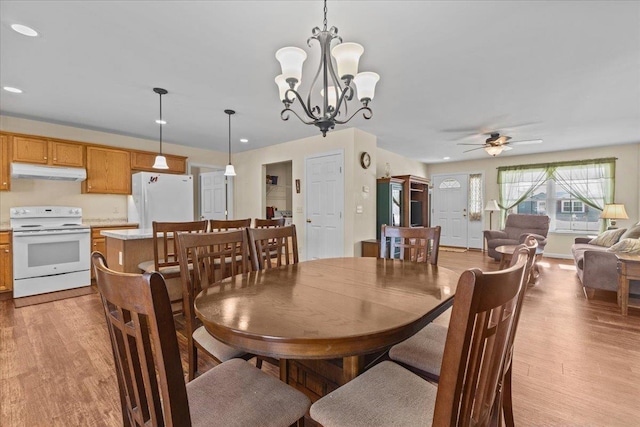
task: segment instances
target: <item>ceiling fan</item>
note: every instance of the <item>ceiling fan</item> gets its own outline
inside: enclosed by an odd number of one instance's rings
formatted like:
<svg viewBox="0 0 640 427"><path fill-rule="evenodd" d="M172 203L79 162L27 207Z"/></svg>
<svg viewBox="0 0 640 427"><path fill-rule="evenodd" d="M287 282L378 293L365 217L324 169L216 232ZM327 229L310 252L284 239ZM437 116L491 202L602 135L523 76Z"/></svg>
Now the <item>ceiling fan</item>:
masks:
<svg viewBox="0 0 640 427"><path fill-rule="evenodd" d="M485 141L485 143L458 143L458 145L474 145L479 147L464 151L464 153L480 149L484 149L490 156L497 156L503 151L511 150L512 149L511 145L525 145L542 143L542 139L516 141L508 142L512 139L510 136L502 135L499 132L496 131L487 133L483 135L490 135Z"/></svg>

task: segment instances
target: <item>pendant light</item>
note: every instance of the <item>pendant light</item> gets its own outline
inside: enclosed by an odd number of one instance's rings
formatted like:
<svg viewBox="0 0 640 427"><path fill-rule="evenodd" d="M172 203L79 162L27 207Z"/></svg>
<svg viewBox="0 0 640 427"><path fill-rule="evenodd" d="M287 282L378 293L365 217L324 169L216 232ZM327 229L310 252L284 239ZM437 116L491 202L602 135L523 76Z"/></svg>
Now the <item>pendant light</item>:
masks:
<svg viewBox="0 0 640 427"><path fill-rule="evenodd" d="M155 122L160 125L159 142L159 154L155 157L155 161L152 167L155 169L169 169L166 158L162 153L162 126L167 123L162 119L162 95L166 95L168 92L167 90L160 88L154 88L153 91L159 95L160 103L159 101L160 109L160 118Z"/></svg>
<svg viewBox="0 0 640 427"><path fill-rule="evenodd" d="M228 144L229 162L225 169L224 175L227 176L236 176L236 173L234 167L231 163L231 115L235 114L234 110L227 109L223 111L228 115L229 119L229 137Z"/></svg>

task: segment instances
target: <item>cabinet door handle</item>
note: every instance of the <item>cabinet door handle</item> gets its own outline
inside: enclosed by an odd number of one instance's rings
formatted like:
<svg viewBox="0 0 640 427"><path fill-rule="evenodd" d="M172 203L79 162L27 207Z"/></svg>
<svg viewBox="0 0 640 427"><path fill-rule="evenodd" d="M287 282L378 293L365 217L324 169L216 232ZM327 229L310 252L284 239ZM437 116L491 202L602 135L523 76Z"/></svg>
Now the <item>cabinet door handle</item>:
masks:
<svg viewBox="0 0 640 427"><path fill-rule="evenodd" d="M47 157L45 155L44 160L47 160Z"/></svg>
<svg viewBox="0 0 640 427"><path fill-rule="evenodd" d="M7 249L4 250L5 253L9 253L9 250Z"/></svg>

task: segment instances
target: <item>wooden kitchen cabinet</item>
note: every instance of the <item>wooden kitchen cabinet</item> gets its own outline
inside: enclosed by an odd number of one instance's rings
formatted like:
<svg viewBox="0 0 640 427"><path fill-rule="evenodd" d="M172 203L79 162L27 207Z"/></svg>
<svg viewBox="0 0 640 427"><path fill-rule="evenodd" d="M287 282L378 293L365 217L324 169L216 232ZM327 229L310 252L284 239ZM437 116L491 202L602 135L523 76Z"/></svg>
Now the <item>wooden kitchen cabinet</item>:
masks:
<svg viewBox="0 0 640 427"><path fill-rule="evenodd" d="M131 151L131 169L135 171L143 171L167 173L182 174L186 173L186 157L164 154L166 158L169 169L163 170L154 169L153 165L155 161L156 153L135 151Z"/></svg>
<svg viewBox="0 0 640 427"><path fill-rule="evenodd" d="M10 191L10 152L9 135L0 135L0 191Z"/></svg>
<svg viewBox="0 0 640 427"><path fill-rule="evenodd" d="M0 299L4 299L2 294L8 293L9 297L13 287L12 257L11 238L11 232L7 231L0 232Z"/></svg>
<svg viewBox="0 0 640 427"><path fill-rule="evenodd" d="M131 163L129 151L100 147L86 146L86 157L87 179L82 184L82 193L88 193L117 194L131 194Z"/></svg>
<svg viewBox="0 0 640 427"><path fill-rule="evenodd" d="M80 167L84 167L84 145L78 143L50 140L43 138L17 136L13 136L13 161L16 162L39 164L53 166Z"/></svg>
<svg viewBox="0 0 640 427"><path fill-rule="evenodd" d="M101 253L106 257L106 252L105 237L101 235L101 231L111 229L134 229L138 228L138 224L129 224L125 225L116 225L96 227L91 227L91 252L97 251ZM95 277L93 268L91 268L91 279L94 279Z"/></svg>

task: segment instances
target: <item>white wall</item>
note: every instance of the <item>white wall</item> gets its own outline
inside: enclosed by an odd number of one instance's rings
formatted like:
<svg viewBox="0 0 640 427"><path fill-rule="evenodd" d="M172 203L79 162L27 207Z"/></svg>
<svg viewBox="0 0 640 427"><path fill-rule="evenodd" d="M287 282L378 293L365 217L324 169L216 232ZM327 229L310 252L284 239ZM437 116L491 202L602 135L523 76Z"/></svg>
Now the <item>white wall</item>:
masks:
<svg viewBox="0 0 640 427"><path fill-rule="evenodd" d="M401 175L412 175L422 177L429 177L429 167L427 164L410 159L380 148L377 148L375 163L376 167L376 175L378 179L385 176L386 163L390 163L390 176Z"/></svg>
<svg viewBox="0 0 640 427"><path fill-rule="evenodd" d="M15 206L44 205L68 205L82 208L84 219L92 222L109 221L125 221L127 216L127 196L121 195L89 194L81 194L80 182L14 179L11 183L11 192L0 192L0 223L4 224L9 221L9 208ZM154 151L158 148L158 141L149 140L55 124L0 115L0 130L10 132L64 139L139 150ZM226 153L187 147L163 142L163 151L168 154L185 156L200 163L224 166L228 162Z"/></svg>
<svg viewBox="0 0 640 427"><path fill-rule="evenodd" d="M497 168L501 166L590 159L610 157L617 157L616 168L616 190L615 203L624 203L630 220L618 220L619 227L628 227L640 221L640 144L628 144L623 145L556 152L532 155L487 157L486 159L434 164L429 164L429 173L434 174L439 174L476 171L483 171L485 178L485 200L498 199ZM570 257L570 249L577 234L563 233L550 233L545 250L545 256ZM489 228L489 217L485 214L485 229ZM497 229L495 214L494 215L494 229Z"/></svg>

